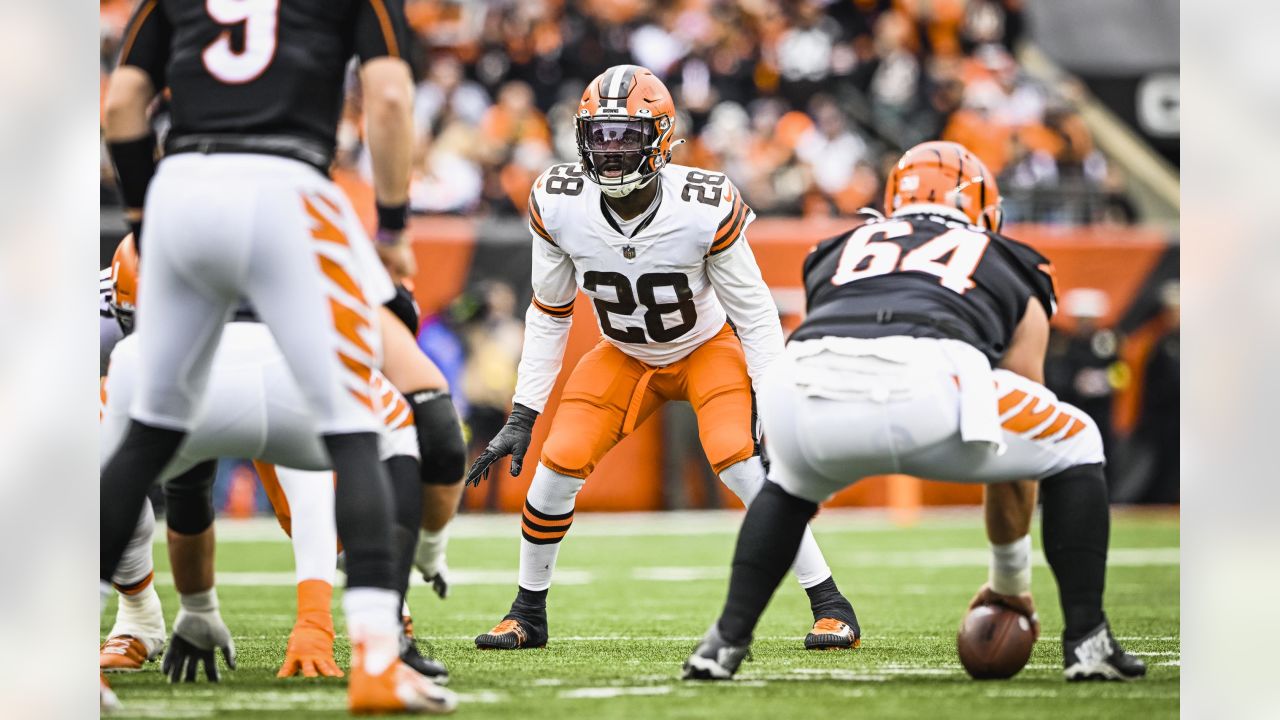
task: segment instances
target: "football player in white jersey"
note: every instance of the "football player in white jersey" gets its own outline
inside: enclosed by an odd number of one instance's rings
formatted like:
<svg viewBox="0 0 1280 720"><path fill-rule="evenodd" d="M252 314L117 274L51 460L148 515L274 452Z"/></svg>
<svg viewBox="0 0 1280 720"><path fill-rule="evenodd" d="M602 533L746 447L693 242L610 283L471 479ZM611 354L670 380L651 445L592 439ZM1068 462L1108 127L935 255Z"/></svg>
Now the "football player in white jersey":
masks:
<svg viewBox="0 0 1280 720"><path fill-rule="evenodd" d="M518 594L503 622L475 639L478 648L509 649L540 647L547 643L546 600L559 546L572 522L576 495L603 455L669 400L688 400L697 414L700 440L715 473L745 503L750 503L766 479L753 429L753 386L784 349L776 308L743 233L755 215L723 174L670 164L677 113L667 88L649 69L621 64L603 72L585 89L575 121L580 162L552 166L536 182L528 201L533 260L533 302L526 315L525 339L511 417L468 472L468 483L478 483L493 462L510 453L512 473L519 476L535 420L544 409L561 367L578 289L592 299L603 338L576 366L566 385L524 504ZM793 564L797 578L809 595L815 622L804 643L810 649L857 647L861 633L852 607L839 591L812 534L808 531Z"/></svg>
<svg viewBox="0 0 1280 720"><path fill-rule="evenodd" d="M164 475L169 502L170 554L183 607L175 624L172 652L165 657L165 671L174 679L193 680L202 661L211 680L217 678L213 649L220 648L234 669L234 646L219 613L212 573L212 509L206 498L213 474L184 493L171 492L173 485L218 456L264 457L306 470L277 469L294 480L267 488L278 517L292 536L299 579L299 614L279 676L343 676L332 656L333 625L329 610L337 543L334 521L334 487L328 459L313 432L313 420L304 410L296 384L283 368L279 350L259 322L237 322L229 325L214 358L211 391L199 413L192 431ZM413 343L412 336L385 307L380 328L389 366L401 384L419 389L407 400L381 371L373 370L371 388L383 431L382 454L397 494L397 532L409 533L399 543L400 574L406 581L418 527L422 517L424 495L451 518L453 506L439 500L459 493L466 449L443 379ZM102 332L104 452L109 453L122 431L138 372L136 343L128 337L137 290L137 258L131 235L121 242L107 278ZM124 612L136 603L124 593L136 591L122 573L145 562L149 592L152 519L147 506L114 579L122 595L120 616L101 653L104 671L137 671L163 641L163 622L157 598L145 623ZM401 659L419 674L436 681L448 680L444 665L421 656L412 644L402 648ZM160 642L134 628L148 629L158 621ZM446 707L453 702L447 694L438 696ZM411 348L419 363L402 350ZM441 542L437 563L443 565ZM428 458L420 466L419 452Z"/></svg>

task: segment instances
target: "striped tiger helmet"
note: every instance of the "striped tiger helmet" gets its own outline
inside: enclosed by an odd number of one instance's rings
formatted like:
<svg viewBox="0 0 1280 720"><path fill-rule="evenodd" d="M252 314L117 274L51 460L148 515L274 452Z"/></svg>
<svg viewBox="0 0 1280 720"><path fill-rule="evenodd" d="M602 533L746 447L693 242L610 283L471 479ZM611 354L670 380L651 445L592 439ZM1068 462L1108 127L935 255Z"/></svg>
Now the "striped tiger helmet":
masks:
<svg viewBox="0 0 1280 720"><path fill-rule="evenodd" d="M634 65L618 65L608 69L592 81L583 93L575 121L577 144L582 167L587 177L598 185L605 194L620 198L649 183L670 160L672 151L681 141L672 141L676 119L674 102L664 83L648 69Z"/></svg>
<svg viewBox="0 0 1280 720"><path fill-rule="evenodd" d="M1000 194L994 176L976 155L957 142L929 141L910 148L893 167L886 182L884 205L886 213L891 215L910 206L941 206L958 209L971 223L998 232L1004 220Z"/></svg>
<svg viewBox="0 0 1280 720"><path fill-rule="evenodd" d="M123 238L116 248L111 265L111 284L112 290L110 304L113 313L122 330L127 334L133 330L134 313L137 305L138 277L138 257L133 234L130 233Z"/></svg>

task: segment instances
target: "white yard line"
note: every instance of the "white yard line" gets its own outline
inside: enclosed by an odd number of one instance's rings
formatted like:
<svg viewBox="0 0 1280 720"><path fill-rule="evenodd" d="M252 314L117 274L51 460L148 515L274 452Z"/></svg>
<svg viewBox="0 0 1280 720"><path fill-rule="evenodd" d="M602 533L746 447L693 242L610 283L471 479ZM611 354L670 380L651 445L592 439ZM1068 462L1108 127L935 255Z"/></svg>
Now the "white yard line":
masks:
<svg viewBox="0 0 1280 720"><path fill-rule="evenodd" d="M735 534L741 525L743 513L737 510L708 510L622 513L580 513L575 516L573 532L574 537L697 536ZM901 525L887 510L880 508L837 508L823 510L814 521L815 530L821 534L876 532L913 527ZM519 535L519 516L512 514L463 514L450 525L450 537L458 539L517 539ZM219 542L285 542L286 538L273 517L256 517L248 519L218 519L216 530ZM981 509L968 507L922 509L914 524L928 529L973 528L981 527ZM1151 511L1119 509L1112 514L1116 517L1152 517ZM165 534L165 525L157 523L156 538L162 540Z"/></svg>
<svg viewBox="0 0 1280 720"><path fill-rule="evenodd" d="M295 585L297 581L294 573L290 571L260 572L239 572L217 571L216 576L216 583L221 586L237 586L290 587ZM513 586L517 581L517 570L478 570L450 569L449 584L464 585L490 585ZM595 580L594 574L588 570L558 569L555 578L557 584L574 585L587 585ZM173 581L170 573L160 572L155 575L155 583L171 585ZM416 586L426 585L419 573L412 573L410 582Z"/></svg>
<svg viewBox="0 0 1280 720"><path fill-rule="evenodd" d="M670 694L674 688L670 685L660 686L608 687L586 687L558 692L558 697L562 699L597 699L612 698L624 696L649 696Z"/></svg>

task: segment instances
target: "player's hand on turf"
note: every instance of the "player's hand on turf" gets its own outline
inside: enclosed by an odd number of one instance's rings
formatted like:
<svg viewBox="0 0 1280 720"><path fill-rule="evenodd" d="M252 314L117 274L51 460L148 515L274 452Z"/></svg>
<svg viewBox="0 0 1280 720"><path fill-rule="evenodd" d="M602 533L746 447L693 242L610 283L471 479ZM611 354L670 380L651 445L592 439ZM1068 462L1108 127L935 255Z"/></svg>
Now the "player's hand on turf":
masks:
<svg viewBox="0 0 1280 720"><path fill-rule="evenodd" d="M403 233L384 229L380 229L377 234L377 241L375 245L381 260L394 281L399 282L412 277L416 274L416 260L410 244Z"/></svg>
<svg viewBox="0 0 1280 720"><path fill-rule="evenodd" d="M1028 593L1016 595L1006 595L998 593L991 589L990 584L984 584L971 601L967 609L971 610L982 605L998 605L1012 610L1027 617L1031 623L1034 634L1038 640L1040 632L1040 624L1032 595Z"/></svg>
<svg viewBox="0 0 1280 720"><path fill-rule="evenodd" d="M422 574L423 580L432 585L432 590L442 599L447 598L448 588L448 568L445 556L443 542L430 544L420 540L415 553L414 567Z"/></svg>
<svg viewBox="0 0 1280 720"><path fill-rule="evenodd" d="M181 609L175 621L173 635L169 643L162 664L162 671L168 676L171 683L184 682L195 682L200 665L204 665L205 675L210 682L218 682L220 678L214 654L215 649L220 650L229 669L235 670L235 647L229 630L216 611L196 613Z"/></svg>
<svg viewBox="0 0 1280 720"><path fill-rule="evenodd" d="M473 464L466 478L466 484L478 486L482 480L487 478L491 464L508 455L512 457L510 469L512 476L519 476L522 470L523 462L531 440L532 429L538 415L536 411L517 403L504 426L490 442Z"/></svg>

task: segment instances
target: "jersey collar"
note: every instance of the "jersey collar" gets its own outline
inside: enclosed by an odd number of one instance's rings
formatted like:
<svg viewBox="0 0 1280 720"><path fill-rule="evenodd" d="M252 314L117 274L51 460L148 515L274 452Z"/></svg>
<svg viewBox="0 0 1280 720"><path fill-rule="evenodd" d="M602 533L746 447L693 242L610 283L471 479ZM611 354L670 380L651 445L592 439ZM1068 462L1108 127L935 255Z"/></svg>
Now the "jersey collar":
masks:
<svg viewBox="0 0 1280 720"><path fill-rule="evenodd" d="M660 183L658 190L645 218L636 225L632 233L628 234L622 230L614 216L613 211L608 207L603 193L599 194L600 211L608 223L614 230L627 239L635 237L651 224L659 211L664 192Z"/></svg>
<svg viewBox="0 0 1280 720"><path fill-rule="evenodd" d="M904 206L892 213L891 217L896 218L911 215L938 215L950 218L971 225L973 224L969 217L961 210L952 206L932 203L912 203Z"/></svg>

